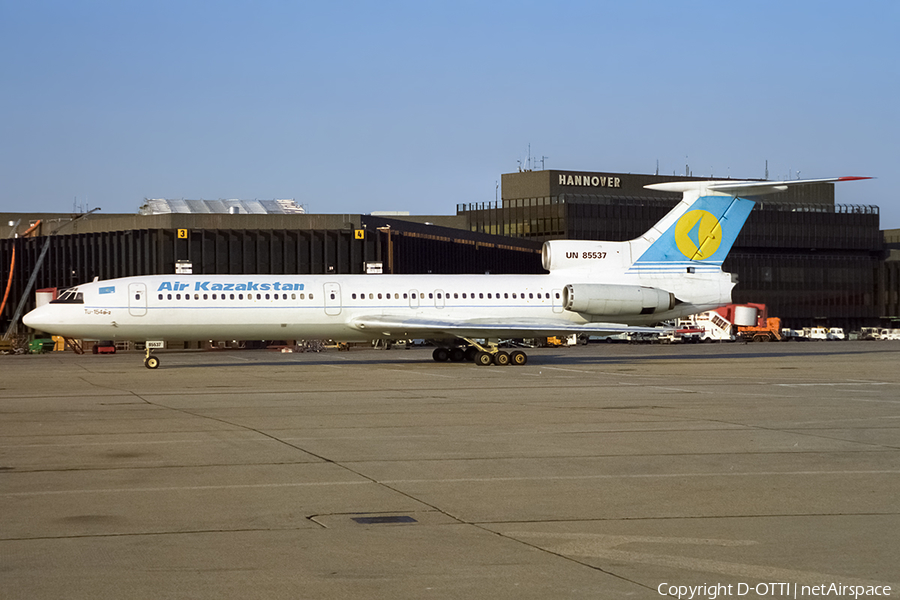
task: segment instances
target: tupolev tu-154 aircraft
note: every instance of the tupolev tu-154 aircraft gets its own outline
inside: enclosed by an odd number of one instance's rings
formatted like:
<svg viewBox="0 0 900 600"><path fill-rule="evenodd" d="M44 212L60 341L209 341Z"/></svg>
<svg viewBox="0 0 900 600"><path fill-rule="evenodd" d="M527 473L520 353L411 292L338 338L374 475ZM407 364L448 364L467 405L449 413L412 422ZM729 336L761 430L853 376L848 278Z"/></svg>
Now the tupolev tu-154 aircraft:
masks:
<svg viewBox="0 0 900 600"><path fill-rule="evenodd" d="M480 365L526 364L525 352L499 350L496 339L636 331L660 331L650 327L660 322L710 310L729 303L736 278L720 269L754 204L751 197L787 190L788 186L865 179L861 177L770 182L721 180L661 183L645 186L650 189L683 193L683 200L641 237L621 242L560 240L545 242L542 252L544 275L162 275L129 277L82 284L65 290L57 299L28 313L22 321L33 329L71 338L126 340L148 343L144 364L154 370L160 360L150 352L170 341L289 339L332 339L344 341L408 338L424 338L442 342L432 355L436 361L469 359Z"/></svg>

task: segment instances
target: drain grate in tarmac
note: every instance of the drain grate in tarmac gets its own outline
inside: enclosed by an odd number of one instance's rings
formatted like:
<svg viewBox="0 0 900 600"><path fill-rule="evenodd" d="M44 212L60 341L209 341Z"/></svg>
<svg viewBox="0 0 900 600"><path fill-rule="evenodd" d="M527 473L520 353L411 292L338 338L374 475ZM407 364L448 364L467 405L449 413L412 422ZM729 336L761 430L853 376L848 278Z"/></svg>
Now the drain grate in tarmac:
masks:
<svg viewBox="0 0 900 600"><path fill-rule="evenodd" d="M355 517L351 519L358 524L387 524L410 523L416 523L417 520L407 515L395 515L393 516Z"/></svg>
<svg viewBox="0 0 900 600"><path fill-rule="evenodd" d="M438 511L416 511L412 512L366 512L336 513L320 515L311 515L306 518L327 529L336 528L355 528L361 525L407 526L411 524L429 526L459 524L458 520Z"/></svg>

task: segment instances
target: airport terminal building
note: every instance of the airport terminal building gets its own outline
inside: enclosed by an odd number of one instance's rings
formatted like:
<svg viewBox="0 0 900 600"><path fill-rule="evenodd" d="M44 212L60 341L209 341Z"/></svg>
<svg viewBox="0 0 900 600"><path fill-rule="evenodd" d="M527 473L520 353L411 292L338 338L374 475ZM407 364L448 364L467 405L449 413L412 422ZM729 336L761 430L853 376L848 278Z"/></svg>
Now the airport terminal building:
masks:
<svg viewBox="0 0 900 600"><path fill-rule="evenodd" d="M548 170L502 174L502 197L493 203L458 203L455 216L431 216L306 214L279 200L251 215L246 205L197 208L173 201L168 211L142 211L146 214L92 215L5 213L0 220L0 270L7 299L0 311L0 332L6 332L21 298L25 311L34 306L34 289L63 288L94 279L169 273L188 268L195 274L363 274L542 273L540 250L543 241L554 239L629 240L642 234L680 200L680 194L646 190L644 184L699 178L613 173ZM866 326L889 327L900 313L900 243L891 245L880 230L877 205L835 205L832 184L799 187L758 201L723 268L739 276L734 301L763 303L789 327L836 326L851 330ZM24 293L31 278L35 281L29 294Z"/></svg>

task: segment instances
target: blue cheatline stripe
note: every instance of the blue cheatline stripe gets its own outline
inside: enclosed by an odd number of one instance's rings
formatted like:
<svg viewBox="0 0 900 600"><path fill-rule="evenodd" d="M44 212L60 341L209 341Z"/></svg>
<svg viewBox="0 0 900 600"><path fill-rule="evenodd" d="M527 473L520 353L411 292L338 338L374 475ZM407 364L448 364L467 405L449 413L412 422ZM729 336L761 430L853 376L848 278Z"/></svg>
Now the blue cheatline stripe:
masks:
<svg viewBox="0 0 900 600"><path fill-rule="evenodd" d="M720 272L722 263L717 261L711 263L707 261L683 261L681 262L659 262L637 263L631 266L627 271L629 273L636 273L640 274L649 273L664 273L679 274L683 273L689 268L693 269L695 273L711 273Z"/></svg>
<svg viewBox="0 0 900 600"><path fill-rule="evenodd" d="M186 310L206 310L225 309L248 310L320 310L326 308L340 308L348 310L372 310L376 309L391 310L419 310L432 309L436 310L453 309L539 309L560 308L562 305L544 304L527 304L523 305L513 304L487 304L475 305L447 304L440 308L430 304L421 305L417 308L411 308L408 304L392 305L359 305L345 304L332 306L316 305L304 306L292 305L266 306L213 304L203 305L198 303L190 305L176 305L172 304L162 305L156 304L133 306L84 305L85 310L113 310L142 309L159 311Z"/></svg>

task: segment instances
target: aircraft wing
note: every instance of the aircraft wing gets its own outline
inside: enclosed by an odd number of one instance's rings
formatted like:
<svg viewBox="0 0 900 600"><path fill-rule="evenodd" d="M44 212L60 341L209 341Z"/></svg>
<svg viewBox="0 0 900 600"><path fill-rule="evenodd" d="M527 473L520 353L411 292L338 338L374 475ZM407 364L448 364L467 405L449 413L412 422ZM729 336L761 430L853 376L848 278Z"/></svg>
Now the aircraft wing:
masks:
<svg viewBox="0 0 900 600"><path fill-rule="evenodd" d="M355 318L351 322L351 326L361 331L369 332L379 336L402 338L414 337L437 338L451 338L542 337L578 334L591 334L598 335L628 332L633 333L660 333L670 330L662 327L646 327L609 323L593 323L580 325L564 320L490 319L448 320L396 317L384 315Z"/></svg>

